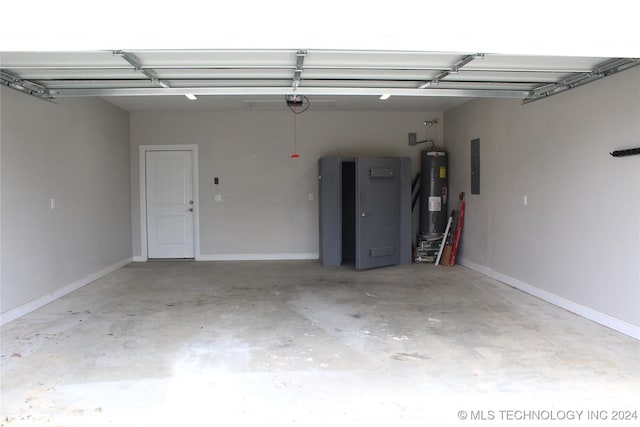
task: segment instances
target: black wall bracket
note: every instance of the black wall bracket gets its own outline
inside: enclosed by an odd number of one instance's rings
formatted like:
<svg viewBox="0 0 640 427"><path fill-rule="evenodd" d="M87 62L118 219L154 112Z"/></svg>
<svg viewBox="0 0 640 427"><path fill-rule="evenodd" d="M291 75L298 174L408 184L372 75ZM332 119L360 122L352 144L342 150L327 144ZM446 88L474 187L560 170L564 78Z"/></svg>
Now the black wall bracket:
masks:
<svg viewBox="0 0 640 427"><path fill-rule="evenodd" d="M616 157L623 157L632 155L636 155L640 154L640 147L636 148L622 150L618 150L611 152L610 153L611 156Z"/></svg>

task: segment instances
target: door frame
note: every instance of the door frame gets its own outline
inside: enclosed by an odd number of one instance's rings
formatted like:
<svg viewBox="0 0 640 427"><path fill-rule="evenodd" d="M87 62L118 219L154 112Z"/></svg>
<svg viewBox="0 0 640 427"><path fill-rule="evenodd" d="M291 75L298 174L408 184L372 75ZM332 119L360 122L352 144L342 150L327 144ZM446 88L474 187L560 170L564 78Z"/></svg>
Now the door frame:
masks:
<svg viewBox="0 0 640 427"><path fill-rule="evenodd" d="M175 144L173 145L143 145L139 146L139 175L140 187L139 191L140 215L140 225L141 261L148 261L147 220L146 197L146 153L150 151L190 151L192 156L192 174L194 210L193 215L193 229L194 259L199 261L200 255L199 224L199 198L198 175L198 144Z"/></svg>

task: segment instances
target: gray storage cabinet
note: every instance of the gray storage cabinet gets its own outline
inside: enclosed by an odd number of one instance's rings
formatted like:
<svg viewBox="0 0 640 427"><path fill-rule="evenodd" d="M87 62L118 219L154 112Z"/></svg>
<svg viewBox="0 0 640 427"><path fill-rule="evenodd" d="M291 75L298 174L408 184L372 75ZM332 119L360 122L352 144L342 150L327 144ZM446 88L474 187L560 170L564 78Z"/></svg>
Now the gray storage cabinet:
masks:
<svg viewBox="0 0 640 427"><path fill-rule="evenodd" d="M336 266L353 262L356 269L366 269L391 265L411 263L411 165L410 158L388 157L322 157L319 161L320 253L321 264L325 266Z"/></svg>

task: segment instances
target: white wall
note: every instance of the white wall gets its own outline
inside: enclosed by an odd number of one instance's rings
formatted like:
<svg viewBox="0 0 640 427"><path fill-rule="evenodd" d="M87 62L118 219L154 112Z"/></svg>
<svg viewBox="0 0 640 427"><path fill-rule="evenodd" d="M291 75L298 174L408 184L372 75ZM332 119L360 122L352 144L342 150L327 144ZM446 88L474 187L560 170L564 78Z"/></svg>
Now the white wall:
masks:
<svg viewBox="0 0 640 427"><path fill-rule="evenodd" d="M423 121L443 118L441 113L314 111L312 105L310 110L297 116L298 150L301 158L290 159L293 148L293 115L289 110L271 111L132 113L131 126L133 256L141 255L139 204L139 146L159 144L198 144L199 156L200 217L201 259L223 259L318 257L317 160L323 156L409 156L413 158L413 175L418 169L419 151L425 147L408 145L408 132L417 132L419 140L426 135ZM222 201L214 201L214 194L222 194ZM219 177L220 185L213 186L213 177Z"/></svg>
<svg viewBox="0 0 640 427"><path fill-rule="evenodd" d="M445 143L451 155L451 177L452 195L465 190L468 203L461 255L463 263L600 322L640 338L640 156L612 158L609 151L640 146L640 66L550 98L525 105L518 100L474 100L445 113ZM481 139L481 195L470 195L470 141L473 137ZM523 205L524 195L528 195L528 206Z"/></svg>
<svg viewBox="0 0 640 427"><path fill-rule="evenodd" d="M97 273L114 268L131 258L129 150L129 114L99 99L61 99L54 105L3 87L0 92L1 110L1 221L2 225L1 278L1 310L5 322L93 279ZM55 198L55 209L50 210L50 201Z"/></svg>

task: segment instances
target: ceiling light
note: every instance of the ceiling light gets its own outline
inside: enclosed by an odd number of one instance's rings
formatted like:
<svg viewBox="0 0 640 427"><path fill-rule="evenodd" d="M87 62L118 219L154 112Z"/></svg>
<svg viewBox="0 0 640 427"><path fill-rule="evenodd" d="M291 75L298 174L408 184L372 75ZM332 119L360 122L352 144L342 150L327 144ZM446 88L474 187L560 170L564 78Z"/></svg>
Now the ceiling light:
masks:
<svg viewBox="0 0 640 427"><path fill-rule="evenodd" d="M185 94L186 97L190 100L195 100L198 98L193 94Z"/></svg>
<svg viewBox="0 0 640 427"><path fill-rule="evenodd" d="M385 100L389 99L391 95L389 94L383 94L380 98L380 100Z"/></svg>

